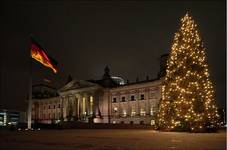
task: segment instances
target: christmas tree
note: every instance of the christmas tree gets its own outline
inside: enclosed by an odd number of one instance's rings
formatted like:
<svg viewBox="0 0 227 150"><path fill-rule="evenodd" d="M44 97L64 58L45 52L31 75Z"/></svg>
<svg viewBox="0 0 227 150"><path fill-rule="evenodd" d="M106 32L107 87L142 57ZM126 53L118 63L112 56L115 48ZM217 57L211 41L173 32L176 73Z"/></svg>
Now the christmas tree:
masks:
<svg viewBox="0 0 227 150"><path fill-rule="evenodd" d="M157 127L162 130L171 131L181 131L200 132L204 132L208 131L207 129L217 129L219 115L215 103L213 86L210 80L204 46L198 31L197 26L191 16L187 13L181 20L181 27L175 35L173 43L169 57L167 63L167 67L166 74L162 88L162 99L160 103L159 110L157 117Z"/></svg>

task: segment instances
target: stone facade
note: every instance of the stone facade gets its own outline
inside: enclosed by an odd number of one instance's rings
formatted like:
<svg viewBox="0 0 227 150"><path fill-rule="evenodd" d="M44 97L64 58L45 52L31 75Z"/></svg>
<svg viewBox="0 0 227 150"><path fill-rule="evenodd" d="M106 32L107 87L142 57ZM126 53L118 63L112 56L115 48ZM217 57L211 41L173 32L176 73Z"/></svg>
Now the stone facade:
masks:
<svg viewBox="0 0 227 150"><path fill-rule="evenodd" d="M158 105L161 97L161 82L160 80L156 80L154 81L149 81L140 83L136 83L127 85L121 87L110 89L111 109L111 123L118 123L137 124L153 124L154 122L154 117L158 109Z"/></svg>
<svg viewBox="0 0 227 150"><path fill-rule="evenodd" d="M128 84L112 88L105 88L96 83L92 83L87 81L79 80L73 80L58 91L59 96L52 97L48 98L38 99L33 99L32 116L33 120L37 122L44 123L56 123L61 120L66 121L76 121L102 123L120 123L143 124L150 124L154 121L154 117L158 107L158 103L161 97L161 81L157 80L151 81L151 80Z"/></svg>
<svg viewBox="0 0 227 150"><path fill-rule="evenodd" d="M154 120L161 97L161 92L162 78L165 74L166 63L168 55L166 54L161 57L160 69L157 79L151 80L147 77L145 81L140 81L137 79L136 83L119 84L119 81L114 81L114 79L120 79L122 78L111 77L109 67L105 67L103 77L99 80L80 80L72 79L71 75L69 81L60 89L58 90L48 87L34 89L32 116L34 122L35 121L45 123L56 123L60 121L79 121L83 122L106 123L116 123L139 124L147 124L151 125L155 124Z"/></svg>
<svg viewBox="0 0 227 150"><path fill-rule="evenodd" d="M47 123L52 123L52 121L56 121L60 119L61 117L61 110L62 106L59 97L52 97L50 98L46 98L41 100L39 99L33 99L32 112L32 118L34 122Z"/></svg>

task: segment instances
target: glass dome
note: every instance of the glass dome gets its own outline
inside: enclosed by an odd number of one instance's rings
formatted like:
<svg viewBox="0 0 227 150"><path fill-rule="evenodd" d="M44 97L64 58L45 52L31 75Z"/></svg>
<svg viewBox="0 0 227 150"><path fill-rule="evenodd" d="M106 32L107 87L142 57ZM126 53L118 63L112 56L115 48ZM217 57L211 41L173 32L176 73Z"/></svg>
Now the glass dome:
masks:
<svg viewBox="0 0 227 150"><path fill-rule="evenodd" d="M117 84L121 85L125 85L126 84L125 80L121 77L115 76L111 76L111 80L112 78Z"/></svg>

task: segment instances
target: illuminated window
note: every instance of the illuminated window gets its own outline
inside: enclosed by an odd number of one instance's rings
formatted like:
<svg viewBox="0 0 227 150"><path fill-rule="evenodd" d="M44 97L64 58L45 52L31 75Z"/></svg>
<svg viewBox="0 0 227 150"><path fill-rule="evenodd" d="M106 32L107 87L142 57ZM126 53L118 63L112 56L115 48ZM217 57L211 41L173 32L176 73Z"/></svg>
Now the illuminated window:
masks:
<svg viewBox="0 0 227 150"><path fill-rule="evenodd" d="M153 108L151 108L150 111L150 115L153 116L154 114Z"/></svg>
<svg viewBox="0 0 227 150"><path fill-rule="evenodd" d="M155 125L155 120L151 120L151 125Z"/></svg>
<svg viewBox="0 0 227 150"><path fill-rule="evenodd" d="M122 116L125 117L127 116L127 114L126 110L123 110L122 112Z"/></svg>
<svg viewBox="0 0 227 150"><path fill-rule="evenodd" d="M146 113L145 109L141 108L140 110L140 114L141 116L145 116L146 114Z"/></svg>
<svg viewBox="0 0 227 150"><path fill-rule="evenodd" d="M132 109L131 114L131 116L135 116L136 114L136 113L135 109Z"/></svg>
<svg viewBox="0 0 227 150"><path fill-rule="evenodd" d="M3 125L5 126L7 121L7 117L6 113L4 113L3 120Z"/></svg>
<svg viewBox="0 0 227 150"><path fill-rule="evenodd" d="M116 124L116 121L113 121L113 124Z"/></svg>
<svg viewBox="0 0 227 150"><path fill-rule="evenodd" d="M117 107L114 107L114 112L116 113L118 109Z"/></svg>

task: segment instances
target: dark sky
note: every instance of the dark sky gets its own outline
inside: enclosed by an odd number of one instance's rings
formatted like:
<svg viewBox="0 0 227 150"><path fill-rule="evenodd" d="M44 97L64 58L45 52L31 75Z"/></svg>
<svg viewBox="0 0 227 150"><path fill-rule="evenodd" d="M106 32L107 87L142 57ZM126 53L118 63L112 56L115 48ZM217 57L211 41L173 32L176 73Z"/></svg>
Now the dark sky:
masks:
<svg viewBox="0 0 227 150"><path fill-rule="evenodd" d="M216 98L220 107L225 107L225 31L225 1L210 0L197 2L193 1L186 1L182 2L176 1L147 1L141 2L137 1L107 2L84 2L80 1L74 2L70 1L64 2L46 2L42 1L38 2L32 2L28 1L13 3L3 3L1 6L1 44L0 65L1 69L0 76L0 108L6 108L22 110L26 108L25 98L28 91L29 67L29 35L33 34L42 46L46 48L49 54L58 61L60 69L60 73L56 75L38 63L33 60L33 83L37 83L41 81L45 78L52 80L53 85L59 88L65 83L69 74L78 79L97 79L101 78L105 65L109 65L112 74L126 78L133 82L138 75L140 80L145 79L147 74L152 78L156 78L159 70L159 56L169 52L173 41L174 33L178 30L180 18L184 16L187 10L192 15L198 25L206 49L211 77L215 84Z"/></svg>

